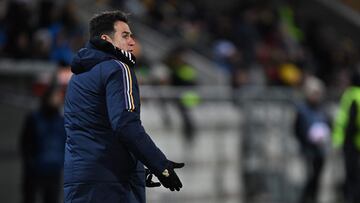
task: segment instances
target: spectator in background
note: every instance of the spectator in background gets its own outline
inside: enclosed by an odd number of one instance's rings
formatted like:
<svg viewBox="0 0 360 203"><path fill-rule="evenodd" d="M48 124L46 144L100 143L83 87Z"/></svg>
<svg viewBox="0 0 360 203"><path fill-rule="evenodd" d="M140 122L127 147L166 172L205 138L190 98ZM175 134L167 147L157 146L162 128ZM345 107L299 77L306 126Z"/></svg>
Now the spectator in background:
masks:
<svg viewBox="0 0 360 203"><path fill-rule="evenodd" d="M29 58L31 51L31 36L33 29L31 22L31 12L27 1L10 1L6 10L5 20L4 18L5 27L6 43L4 49L4 53L8 56L16 58Z"/></svg>
<svg viewBox="0 0 360 203"><path fill-rule="evenodd" d="M314 77L310 77L305 80L304 89L304 93L306 98L304 103L297 105L297 113L294 128L296 137L300 145L302 155L304 156L307 176L306 182L300 197L299 203L313 203L317 202L321 173L322 173L325 160L326 144L330 137L330 129L329 120L322 107L322 101L325 89L321 81Z"/></svg>
<svg viewBox="0 0 360 203"><path fill-rule="evenodd" d="M63 89L54 84L52 84L45 92L41 98L40 107L36 110L27 115L23 128L20 140L21 146L21 151L23 167L23 181L22 185L23 203L33 203L38 202L37 197L41 197L43 203L54 203L59 202L59 196L61 189L61 181L64 157L64 148L65 138L64 119L60 109L63 104Z"/></svg>
<svg viewBox="0 0 360 203"><path fill-rule="evenodd" d="M34 59L51 60L55 62L64 61L70 63L74 54L74 50L78 50L85 42L85 36L83 24L79 21L75 2L71 1L66 1L60 4L53 1L46 0L42 0L34 3L30 1L10 1L6 4L5 15L0 21L0 56L5 57L21 59Z"/></svg>
<svg viewBox="0 0 360 203"><path fill-rule="evenodd" d="M360 94L360 73L357 69L352 76L351 86L347 88L345 92L341 98L339 110L335 119L333 135L333 145L337 148L343 147L345 170L345 175L344 194L346 203L356 203L360 202L360 135L359 116Z"/></svg>
<svg viewBox="0 0 360 203"><path fill-rule="evenodd" d="M33 39L33 43L32 56L37 59L47 60L49 58L49 54L51 49L51 36L49 31L45 29L38 29L34 34Z"/></svg>
<svg viewBox="0 0 360 203"><path fill-rule="evenodd" d="M231 78L231 86L234 88L238 88L242 86L243 85L249 84L249 80L248 71L245 67L242 54L232 42L228 40L219 40L215 43L214 48L214 59L215 61L219 66L225 74Z"/></svg>
<svg viewBox="0 0 360 203"><path fill-rule="evenodd" d="M190 65L184 61L183 55L186 51L186 48L181 46L176 46L169 54L166 59L166 63L170 70L170 85L180 87L194 87L196 84L197 74L195 68ZM190 90L186 90L183 92L181 92L179 99L177 99L176 103L179 109L183 124L182 128L183 134L185 138L188 143L192 143L195 134L194 123L190 114L191 112L191 108L197 104L199 100L198 95L194 92Z"/></svg>
<svg viewBox="0 0 360 203"><path fill-rule="evenodd" d="M53 22L53 24L49 28L52 35L52 48L50 51L50 59L54 61L64 61L70 64L74 55L76 50L80 49L83 45L85 41L84 39L85 33L82 25L78 19L76 11L76 5L74 1L69 1L64 4L60 10L59 17L58 21Z"/></svg>

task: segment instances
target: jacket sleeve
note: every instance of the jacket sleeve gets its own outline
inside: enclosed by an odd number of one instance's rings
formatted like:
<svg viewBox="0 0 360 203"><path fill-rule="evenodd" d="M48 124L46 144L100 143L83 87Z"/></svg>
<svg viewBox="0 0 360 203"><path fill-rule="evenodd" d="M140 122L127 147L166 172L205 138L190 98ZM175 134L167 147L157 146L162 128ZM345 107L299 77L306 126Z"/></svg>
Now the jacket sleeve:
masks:
<svg viewBox="0 0 360 203"><path fill-rule="evenodd" d="M349 98L352 98L348 95L352 93L348 89L342 96L340 102L339 108L334 121L333 123L332 138L332 143L334 147L335 148L339 148L343 146L345 139L346 129L349 117L348 118L348 113L350 113L345 110L351 108L351 106L352 100Z"/></svg>
<svg viewBox="0 0 360 203"><path fill-rule="evenodd" d="M306 144L306 138L304 138L304 129L302 125L302 119L303 119L299 111L298 113L297 111L294 124L294 133L297 140L298 140L302 147L304 147Z"/></svg>
<svg viewBox="0 0 360 203"><path fill-rule="evenodd" d="M156 174L160 174L165 168L168 161L164 154L161 151L155 144L150 137L145 131L141 123L139 113L135 112L133 107L129 106L128 100L133 98L129 98L127 87L129 87L127 83L129 78L128 79L124 67L115 68L105 75L107 75L105 79L106 99L107 109L112 128L115 133L119 138L122 143L124 143L131 153L152 171Z"/></svg>
<svg viewBox="0 0 360 203"><path fill-rule="evenodd" d="M294 124L294 132L295 136L302 148L302 150L307 150L308 148L315 147L315 145L309 141L308 136L308 129L306 128L304 115L301 111L301 109L299 106L298 108Z"/></svg>
<svg viewBox="0 0 360 203"><path fill-rule="evenodd" d="M358 110L357 109L357 105L356 101L353 101L351 104L348 114L348 122L345 128L345 136L344 140L348 139L352 141L355 140L356 132L357 132L356 121L357 114ZM348 143L344 141L344 145L346 143Z"/></svg>

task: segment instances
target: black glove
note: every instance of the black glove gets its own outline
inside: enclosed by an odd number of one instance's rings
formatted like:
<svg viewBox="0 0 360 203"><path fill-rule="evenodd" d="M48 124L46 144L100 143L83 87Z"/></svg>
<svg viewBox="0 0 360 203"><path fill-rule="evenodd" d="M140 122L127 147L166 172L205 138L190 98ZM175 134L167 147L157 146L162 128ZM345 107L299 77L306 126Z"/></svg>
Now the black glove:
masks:
<svg viewBox="0 0 360 203"><path fill-rule="evenodd" d="M145 179L146 187L159 187L162 185L158 182L153 182L152 180L153 174L149 169L145 168Z"/></svg>
<svg viewBox="0 0 360 203"><path fill-rule="evenodd" d="M175 172L174 169L179 168L183 168L185 164L183 163L178 163L170 161L169 161L167 165L165 170L160 174L157 175L158 178L161 183L165 188L169 188L172 192L173 191L175 190L180 191L180 188L182 188L182 184L179 178Z"/></svg>

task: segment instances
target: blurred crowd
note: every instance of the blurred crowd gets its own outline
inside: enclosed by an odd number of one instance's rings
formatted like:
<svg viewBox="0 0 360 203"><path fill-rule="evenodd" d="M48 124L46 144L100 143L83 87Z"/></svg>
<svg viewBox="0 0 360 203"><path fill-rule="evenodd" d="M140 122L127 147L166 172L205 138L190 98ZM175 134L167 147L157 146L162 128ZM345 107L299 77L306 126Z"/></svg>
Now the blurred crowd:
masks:
<svg viewBox="0 0 360 203"><path fill-rule="evenodd" d="M316 19L307 20L301 19L301 12L296 12L296 1L285 1L275 4L270 1L243 1L221 12L221 8L207 8L198 1L175 1L150 0L144 1L144 21L163 33L181 39L182 43L211 57L225 73L233 77L231 82L234 87L239 87L243 85L254 84L299 86L309 74L318 77L329 87L334 88L340 92L349 84L349 74L358 64L359 48L354 40L342 35L329 25Z"/></svg>
<svg viewBox="0 0 360 203"><path fill-rule="evenodd" d="M297 7L288 1L275 4L265 1L246 1L216 12L216 8L202 5L201 1L151 0L136 0L132 1L96 1L106 5L110 8L119 8L125 10L162 34L178 40L182 47L188 47L199 52L215 61L224 73L230 76L232 86L237 87L254 84L296 86L300 85L309 74L319 77L329 87L334 88L340 92L349 84L348 75L358 64L359 49L353 39L340 35L334 28L316 20L303 20L295 9ZM57 62L61 61L69 63L73 55L85 42L87 38L86 23L80 20L74 1L65 1L61 3L44 0L39 1L35 4L28 1L5 1L0 17L0 57L46 59ZM151 71L145 69L142 73ZM147 69L152 66L147 64Z"/></svg>
<svg viewBox="0 0 360 203"><path fill-rule="evenodd" d="M50 60L56 62L64 62L69 63L73 57L74 51L82 47L85 40L87 31L84 29L84 25L79 20L76 10L76 5L72 0L62 4L58 4L57 1L39 1L35 3L31 1L2 1L2 9L0 17L0 56L18 59L39 59Z"/></svg>

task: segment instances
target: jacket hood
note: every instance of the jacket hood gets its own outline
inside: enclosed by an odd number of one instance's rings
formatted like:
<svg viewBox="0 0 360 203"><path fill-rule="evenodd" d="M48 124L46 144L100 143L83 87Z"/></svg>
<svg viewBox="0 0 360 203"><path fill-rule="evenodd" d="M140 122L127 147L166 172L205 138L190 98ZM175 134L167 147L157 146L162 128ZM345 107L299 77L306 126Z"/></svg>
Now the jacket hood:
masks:
<svg viewBox="0 0 360 203"><path fill-rule="evenodd" d="M119 60L125 63L131 67L135 66L135 60L136 60L134 55L130 53L116 48L111 43L106 41L99 38L94 38L89 41L84 48L80 49L73 59L71 66L71 70L74 74L78 74L89 71L96 65L104 61L115 59Z"/></svg>
<svg viewBox="0 0 360 203"><path fill-rule="evenodd" d="M114 59L116 58L112 55L103 51L99 50L89 41L84 48L80 49L74 57L72 62L71 65L71 70L74 74L78 74L89 71L96 65L104 61Z"/></svg>

